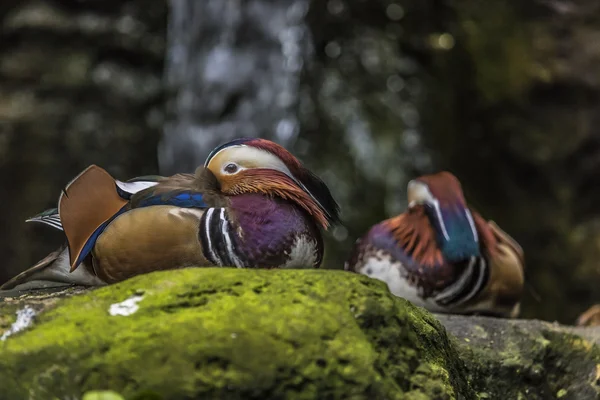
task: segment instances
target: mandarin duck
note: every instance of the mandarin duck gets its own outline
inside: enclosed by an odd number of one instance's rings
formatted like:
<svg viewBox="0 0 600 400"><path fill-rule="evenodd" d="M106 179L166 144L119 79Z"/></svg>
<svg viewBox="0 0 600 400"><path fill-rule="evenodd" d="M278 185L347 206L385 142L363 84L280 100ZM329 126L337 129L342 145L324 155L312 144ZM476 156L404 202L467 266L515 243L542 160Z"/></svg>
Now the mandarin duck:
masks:
<svg viewBox="0 0 600 400"><path fill-rule="evenodd" d="M600 303L592 306L578 317L576 324L578 326L600 326Z"/></svg>
<svg viewBox="0 0 600 400"><path fill-rule="evenodd" d="M345 265L345 269L372 277L386 282L391 292L433 312L473 314L483 314L514 317L518 315L524 284L524 254L518 243L492 221L487 221L467 206L459 180L448 171L420 177L408 183L408 208L404 213L375 225L361 238L357 240L350 258Z"/></svg>
<svg viewBox="0 0 600 400"><path fill-rule="evenodd" d="M339 208L325 183L305 167L290 153L278 144L264 139L245 138L231 141L216 148L209 154L203 167L199 167L194 174L180 174L169 177L143 177L124 182L116 180L100 167L93 165L87 168L64 189L59 198L58 208L46 211L29 220L44 223L64 231L67 244L3 285L2 289L31 288L40 283L102 285L117 282L142 273L193 266L228 266L242 268L302 268L319 267L323 256L323 243L320 231L339 221Z"/></svg>

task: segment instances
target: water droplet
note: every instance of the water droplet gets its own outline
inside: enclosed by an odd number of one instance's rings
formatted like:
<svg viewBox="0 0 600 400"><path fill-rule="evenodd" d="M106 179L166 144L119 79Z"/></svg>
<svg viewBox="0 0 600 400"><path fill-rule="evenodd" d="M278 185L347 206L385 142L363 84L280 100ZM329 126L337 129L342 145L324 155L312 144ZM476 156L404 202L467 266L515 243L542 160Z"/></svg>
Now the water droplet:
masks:
<svg viewBox="0 0 600 400"><path fill-rule="evenodd" d="M403 120L403 121L407 127L413 128L417 126L419 122L419 114L415 107L411 106L413 105L407 105L401 112L401 116Z"/></svg>
<svg viewBox="0 0 600 400"><path fill-rule="evenodd" d="M374 49L365 49L361 55L361 61L365 68L375 72L381 63L381 58L379 53Z"/></svg>
<svg viewBox="0 0 600 400"><path fill-rule="evenodd" d="M344 241L348 236L348 231L345 227L341 226L338 226L334 227L333 232L332 231L334 238L338 241Z"/></svg>
<svg viewBox="0 0 600 400"><path fill-rule="evenodd" d="M284 108L292 106L294 104L295 98L294 94L288 90L283 90L277 97L277 102L278 106Z"/></svg>
<svg viewBox="0 0 600 400"><path fill-rule="evenodd" d="M431 155L423 153L417 155L414 159L414 165L417 169L422 170L428 170L432 168L433 162L431 156Z"/></svg>
<svg viewBox="0 0 600 400"><path fill-rule="evenodd" d="M337 15L341 14L344 10L345 6L343 2L339 0L329 0L327 7L328 11L333 15Z"/></svg>
<svg viewBox="0 0 600 400"><path fill-rule="evenodd" d="M395 40L396 40L402 37L404 32L404 28L399 23L395 22L391 23L386 24L385 30L386 34L390 39Z"/></svg>
<svg viewBox="0 0 600 400"><path fill-rule="evenodd" d="M304 64L303 65L303 60L298 57L290 57L285 60L284 66L287 71L293 72L297 72L301 70Z"/></svg>
<svg viewBox="0 0 600 400"><path fill-rule="evenodd" d="M307 3L303 2L296 2L292 6L291 5L287 11L287 17L292 20L298 21L302 19L307 13L309 7Z"/></svg>
<svg viewBox="0 0 600 400"><path fill-rule="evenodd" d="M414 129L405 129L402 135L402 139L403 145L409 151L414 149L418 147L420 143L421 138L420 137L419 132ZM417 113L417 117L418 119L418 115Z"/></svg>
<svg viewBox="0 0 600 400"><path fill-rule="evenodd" d="M386 14L390 20L397 21L401 20L403 18L404 14L404 9L398 4L390 4L386 9Z"/></svg>
<svg viewBox="0 0 600 400"><path fill-rule="evenodd" d="M131 34L135 31L139 24L136 20L131 17L126 15L119 19L116 24L116 27L119 32L123 34Z"/></svg>
<svg viewBox="0 0 600 400"><path fill-rule="evenodd" d="M418 70L418 66L416 62L412 59L407 57L402 57L396 60L396 67L400 73L407 75L411 75L415 74Z"/></svg>
<svg viewBox="0 0 600 400"><path fill-rule="evenodd" d="M334 41L330 41L325 47L325 53L328 57L333 58L337 58L341 53L341 49L340 45L336 42Z"/></svg>
<svg viewBox="0 0 600 400"><path fill-rule="evenodd" d="M399 92L405 87L405 83L403 78L398 75L390 75L387 80L387 86L390 91L395 93Z"/></svg>
<svg viewBox="0 0 600 400"><path fill-rule="evenodd" d="M407 83L407 89L411 96L418 97L422 92L422 85L420 81L416 78L411 78Z"/></svg>
<svg viewBox="0 0 600 400"><path fill-rule="evenodd" d="M356 61L353 57L349 56L344 57L345 52L340 58L340 70L345 73L350 73L355 71L356 69Z"/></svg>
<svg viewBox="0 0 600 400"><path fill-rule="evenodd" d="M296 128L296 124L292 120L288 119L283 119L278 122L276 129L276 134L279 139L284 142L292 138L295 132Z"/></svg>
<svg viewBox="0 0 600 400"><path fill-rule="evenodd" d="M430 45L434 48L440 50L449 50L453 48L455 44L454 37L449 33L438 34L432 35L429 39Z"/></svg>

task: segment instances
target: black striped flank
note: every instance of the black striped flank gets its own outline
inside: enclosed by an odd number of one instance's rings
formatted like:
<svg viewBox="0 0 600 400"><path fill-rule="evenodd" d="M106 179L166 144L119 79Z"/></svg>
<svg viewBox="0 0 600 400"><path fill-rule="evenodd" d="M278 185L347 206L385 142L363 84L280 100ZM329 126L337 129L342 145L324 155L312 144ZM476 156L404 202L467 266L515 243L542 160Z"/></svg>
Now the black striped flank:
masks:
<svg viewBox="0 0 600 400"><path fill-rule="evenodd" d="M477 257L465 262L465 270L451 285L435 297L435 301L440 305L446 307L451 307L460 305L469 301L479 294L487 285L489 278L489 267L487 261L482 257Z"/></svg>
<svg viewBox="0 0 600 400"><path fill-rule="evenodd" d="M225 220L224 208L220 208L215 210L215 214L213 217L213 222L210 231L212 235L211 237L214 251L217 255L220 260L222 266L232 266L232 260L228 251L226 241L224 235L229 234L224 230Z"/></svg>
<svg viewBox="0 0 600 400"><path fill-rule="evenodd" d="M199 226L198 236L201 243L202 247L203 254L206 259L215 265L221 265L220 261L217 257L213 249L211 238L210 226L212 221L214 217L215 209L213 208L209 208L203 214Z"/></svg>
<svg viewBox="0 0 600 400"><path fill-rule="evenodd" d="M203 215L200 223L199 236L203 249L204 256L210 261L216 265L225 266L236 266L235 257L237 250L236 240L232 237L230 228L231 226L229 222L224 208L209 208Z"/></svg>

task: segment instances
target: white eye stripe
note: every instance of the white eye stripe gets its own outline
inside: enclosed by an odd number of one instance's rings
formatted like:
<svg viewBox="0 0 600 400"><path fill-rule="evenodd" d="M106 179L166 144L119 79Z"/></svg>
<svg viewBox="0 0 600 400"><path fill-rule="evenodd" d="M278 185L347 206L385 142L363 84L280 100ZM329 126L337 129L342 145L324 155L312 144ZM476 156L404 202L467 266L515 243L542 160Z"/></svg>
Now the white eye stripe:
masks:
<svg viewBox="0 0 600 400"><path fill-rule="evenodd" d="M248 169L250 169L242 165L250 165L261 166L261 168L271 169L279 171L289 176L290 178L295 179L288 167L283 162L283 161L273 154L265 150L242 145L236 145L221 150L211 157L211 160L207 163L207 167L213 161L218 159L219 154L223 153L227 153L227 157L223 157L223 160L219 160L221 173L228 175L234 175L225 171L225 167L229 164L236 164L238 167L238 172Z"/></svg>

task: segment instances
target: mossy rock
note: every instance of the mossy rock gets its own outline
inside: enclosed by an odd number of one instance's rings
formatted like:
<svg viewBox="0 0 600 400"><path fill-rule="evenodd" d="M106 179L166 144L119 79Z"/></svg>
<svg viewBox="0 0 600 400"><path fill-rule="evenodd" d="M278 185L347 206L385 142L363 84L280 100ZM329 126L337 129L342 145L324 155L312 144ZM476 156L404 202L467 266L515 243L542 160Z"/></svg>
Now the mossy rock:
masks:
<svg viewBox="0 0 600 400"><path fill-rule="evenodd" d="M466 317L446 315L438 315L440 320L450 333L454 334L461 359L465 361L469 374L470 385L481 399L495 399L502 394L503 399L543 400L548 399L575 400L600 399L600 328L578 328L534 320L506 320L482 317Z"/></svg>
<svg viewBox="0 0 600 400"><path fill-rule="evenodd" d="M111 390L127 399L361 399L430 399L475 398L466 381L466 373L443 327L431 314L391 295L383 283L343 271L203 269L191 269L154 273L61 300L38 315L32 327L0 342L0 399L30 399L81 398L86 391ZM127 316L109 314L110 306L133 296L141 296L137 311Z"/></svg>

